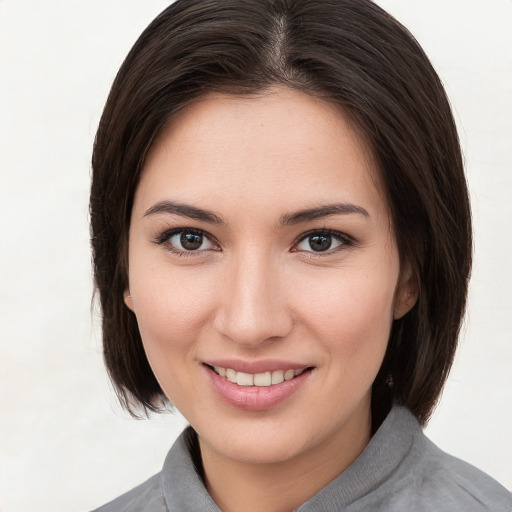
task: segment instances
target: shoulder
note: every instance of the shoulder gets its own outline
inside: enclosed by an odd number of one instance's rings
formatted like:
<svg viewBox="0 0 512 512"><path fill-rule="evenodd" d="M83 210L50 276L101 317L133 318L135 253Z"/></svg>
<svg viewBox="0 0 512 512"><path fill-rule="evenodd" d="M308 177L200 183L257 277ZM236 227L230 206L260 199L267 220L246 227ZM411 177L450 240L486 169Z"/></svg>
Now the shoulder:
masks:
<svg viewBox="0 0 512 512"><path fill-rule="evenodd" d="M416 419L406 408L395 405L358 459L326 487L299 508L296 512L330 512L334 510L343 510L347 512L501 512L512 512L512 495L503 487L491 478L470 465L445 453L438 448L425 436Z"/></svg>
<svg viewBox="0 0 512 512"><path fill-rule="evenodd" d="M389 497L390 510L405 510L447 512L457 511L472 512L490 511L495 512L512 512L512 494L505 488L488 475L471 465L444 452L426 437L418 425L413 430L413 441L410 452L404 457L403 462L407 470L406 474L401 483Z"/></svg>
<svg viewBox="0 0 512 512"><path fill-rule="evenodd" d="M168 512L165 502L161 482L160 473L155 475L140 485L103 506L92 512Z"/></svg>
<svg viewBox="0 0 512 512"><path fill-rule="evenodd" d="M418 495L430 503L436 505L436 510L450 510L512 512L512 494L492 478L473 466L444 452L422 434L420 442L423 448L418 462L420 466L416 472L417 480L412 482L418 489Z"/></svg>
<svg viewBox="0 0 512 512"><path fill-rule="evenodd" d="M142 484L109 503L95 510L94 512L175 512L219 512L218 508L208 493L196 468L193 457L194 449L198 450L196 435L191 428L187 428L177 439L168 453L161 471Z"/></svg>

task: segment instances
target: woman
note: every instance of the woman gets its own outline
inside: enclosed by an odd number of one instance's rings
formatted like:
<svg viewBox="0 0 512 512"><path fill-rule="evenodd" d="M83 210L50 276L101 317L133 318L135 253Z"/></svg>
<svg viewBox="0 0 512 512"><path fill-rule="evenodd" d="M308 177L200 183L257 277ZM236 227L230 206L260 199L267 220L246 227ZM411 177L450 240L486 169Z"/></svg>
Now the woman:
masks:
<svg viewBox="0 0 512 512"><path fill-rule="evenodd" d="M383 10L368 1L177 0L147 28L129 54L116 79L99 126L94 150L91 215L96 282L102 304L105 362L123 403L129 410L155 411L172 402L191 424L171 450L161 473L100 510L303 510L510 510L511 494L479 471L437 450L422 433L451 366L465 303L471 263L470 211L457 136L449 105L438 77L412 36Z"/></svg>

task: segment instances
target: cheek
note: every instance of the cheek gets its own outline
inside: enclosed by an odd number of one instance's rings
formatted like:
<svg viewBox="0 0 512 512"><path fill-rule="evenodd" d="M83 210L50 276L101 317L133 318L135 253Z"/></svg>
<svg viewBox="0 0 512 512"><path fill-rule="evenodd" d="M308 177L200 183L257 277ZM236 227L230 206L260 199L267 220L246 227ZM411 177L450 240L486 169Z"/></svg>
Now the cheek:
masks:
<svg viewBox="0 0 512 512"><path fill-rule="evenodd" d="M131 287L135 310L145 352L154 374L166 396L181 411L190 400L190 393L200 395L195 382L190 380L190 366L186 365L195 359L195 352L197 348L197 342L210 310L210 305L198 284L198 281L165 274L159 274L150 269L138 274Z"/></svg>
<svg viewBox="0 0 512 512"><path fill-rule="evenodd" d="M162 343L167 346L170 344L176 347L181 346L185 347L189 341L190 335L199 325L205 309L204 298L192 290L183 289L175 282L171 280L168 284L160 282L151 287L151 281L147 281L144 288L137 289L134 304L141 334L144 341L149 340L154 343Z"/></svg>
<svg viewBox="0 0 512 512"><path fill-rule="evenodd" d="M358 354L369 359L379 359L386 349L392 322L395 285L394 272L387 273L371 272L354 272L344 271L324 283L314 298L308 293L307 310L305 302L300 308L304 311L308 311L307 320L312 329L319 333L324 344L328 345L337 356L352 361ZM299 298L306 296L305 290L296 294Z"/></svg>
<svg viewBox="0 0 512 512"><path fill-rule="evenodd" d="M151 355L167 358L176 353L188 351L197 339L198 331L204 323L211 309L211 301L210 297L213 286L208 275L202 277L195 272L172 271L168 264L152 264L134 253L132 258L133 264L130 268L130 291L132 296L134 308L145 349L151 361L157 359Z"/></svg>

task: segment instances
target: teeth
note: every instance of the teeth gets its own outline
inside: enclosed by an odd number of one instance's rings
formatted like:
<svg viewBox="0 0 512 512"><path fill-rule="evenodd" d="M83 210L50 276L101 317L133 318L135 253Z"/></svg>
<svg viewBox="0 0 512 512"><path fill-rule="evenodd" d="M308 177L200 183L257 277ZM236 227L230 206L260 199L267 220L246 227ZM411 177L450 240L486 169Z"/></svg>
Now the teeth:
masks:
<svg viewBox="0 0 512 512"><path fill-rule="evenodd" d="M254 384L254 375L241 372L237 372L236 378L236 382L238 385L245 386L253 386Z"/></svg>
<svg viewBox="0 0 512 512"><path fill-rule="evenodd" d="M291 370L286 370L284 373L284 380L291 380L295 375L295 371L290 369Z"/></svg>
<svg viewBox="0 0 512 512"><path fill-rule="evenodd" d="M227 380L233 383L236 383L237 372L232 369L226 369L226 376Z"/></svg>
<svg viewBox="0 0 512 512"><path fill-rule="evenodd" d="M270 386L272 383L272 376L271 372L264 372L266 373L262 373L256 374L254 376L254 386Z"/></svg>
<svg viewBox="0 0 512 512"><path fill-rule="evenodd" d="M285 370L278 370L271 372L267 372L255 374L251 374L242 372L236 372L234 369L215 366L213 368L216 373L222 377L224 377L230 382L235 383L241 386L250 386L267 387L273 385L282 383L284 381L290 380L304 372L305 368L296 370L291 369Z"/></svg>
<svg viewBox="0 0 512 512"><path fill-rule="evenodd" d="M215 366L214 365L214 369L220 376L225 377L226 377L226 369L221 367Z"/></svg>
<svg viewBox="0 0 512 512"><path fill-rule="evenodd" d="M280 370L279 370L272 372L271 380L271 384L278 384L284 381L284 371Z"/></svg>

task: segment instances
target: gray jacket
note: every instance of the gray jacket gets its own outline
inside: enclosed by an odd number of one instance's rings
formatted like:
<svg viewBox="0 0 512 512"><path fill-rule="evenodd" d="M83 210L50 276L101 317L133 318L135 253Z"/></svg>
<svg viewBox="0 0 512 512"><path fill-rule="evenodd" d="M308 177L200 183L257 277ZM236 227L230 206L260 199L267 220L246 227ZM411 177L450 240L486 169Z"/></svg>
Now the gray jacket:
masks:
<svg viewBox="0 0 512 512"><path fill-rule="evenodd" d="M395 406L358 459L331 483L298 508L296 512L457 512L512 512L512 494L490 477L470 465L443 452L427 439L414 416L403 407ZM195 468L183 433L172 447L165 461L162 471L139 486L94 512L221 512L208 493Z"/></svg>

